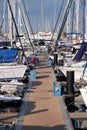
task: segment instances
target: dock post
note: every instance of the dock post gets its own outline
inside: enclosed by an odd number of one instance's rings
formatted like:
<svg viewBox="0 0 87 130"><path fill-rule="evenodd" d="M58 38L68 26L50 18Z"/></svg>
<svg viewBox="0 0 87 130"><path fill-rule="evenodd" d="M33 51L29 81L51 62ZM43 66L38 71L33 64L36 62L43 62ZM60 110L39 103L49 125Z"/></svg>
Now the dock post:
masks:
<svg viewBox="0 0 87 130"><path fill-rule="evenodd" d="M54 52L54 65L55 67L58 63L58 53L56 52Z"/></svg>
<svg viewBox="0 0 87 130"><path fill-rule="evenodd" d="M67 71L67 90L69 95L73 95L74 93L74 71Z"/></svg>
<svg viewBox="0 0 87 130"><path fill-rule="evenodd" d="M65 100L66 106L69 106L67 108L69 112L71 112L75 111L75 107L74 100L75 100L74 93L74 71L67 71L67 80L66 78L67 84L67 95L65 95Z"/></svg>

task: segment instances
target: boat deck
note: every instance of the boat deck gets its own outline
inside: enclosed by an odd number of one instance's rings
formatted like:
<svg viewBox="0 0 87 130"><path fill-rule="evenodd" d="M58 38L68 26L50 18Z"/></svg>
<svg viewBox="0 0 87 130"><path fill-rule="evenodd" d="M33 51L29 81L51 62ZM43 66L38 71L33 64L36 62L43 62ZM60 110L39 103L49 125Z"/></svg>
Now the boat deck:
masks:
<svg viewBox="0 0 87 130"><path fill-rule="evenodd" d="M26 110L24 116L21 120L23 121L22 124L20 122L20 127L19 125L18 130L51 130L67 130L66 126L66 122L64 118L65 118L60 103L60 97L54 96L53 95L52 90L52 86L54 78L52 71L52 68L47 66L47 62L46 55L44 54L39 56L40 60L40 62L36 67L36 74L37 72L36 80L32 81L32 84L30 89L29 90L29 94L27 102L27 107L25 108ZM70 127L69 130L71 129Z"/></svg>

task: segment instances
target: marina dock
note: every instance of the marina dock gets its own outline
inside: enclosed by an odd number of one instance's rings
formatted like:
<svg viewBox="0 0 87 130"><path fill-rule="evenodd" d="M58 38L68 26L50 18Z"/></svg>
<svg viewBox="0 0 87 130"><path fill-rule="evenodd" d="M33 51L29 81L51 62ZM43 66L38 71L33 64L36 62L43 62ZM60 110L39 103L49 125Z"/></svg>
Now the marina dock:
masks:
<svg viewBox="0 0 87 130"><path fill-rule="evenodd" d="M45 54L43 54L39 56L40 60L40 62L36 67L36 80L32 81L31 86L29 90L29 96L28 96L26 105L23 106L22 111L23 111L22 116L23 116L20 120L18 125L17 123L17 127L16 130L37 130L35 129L42 130L40 129L45 130L59 130L57 129L66 130L71 130L71 126L69 126L68 127L68 123L70 124L67 117L66 116L62 110L65 107L60 104L62 104L61 101L60 97L56 96L53 96L52 90L52 86L54 78L52 71L52 68L47 66L47 59ZM66 117L68 122L67 123L65 120ZM24 112L24 116L23 114ZM69 128L66 128L67 127Z"/></svg>
<svg viewBox="0 0 87 130"><path fill-rule="evenodd" d="M1 0L0 17L0 130L63 130L87 130L87 27L87 0L64 0L60 1L56 0L45 1L39 0L35 1L19 0Z"/></svg>

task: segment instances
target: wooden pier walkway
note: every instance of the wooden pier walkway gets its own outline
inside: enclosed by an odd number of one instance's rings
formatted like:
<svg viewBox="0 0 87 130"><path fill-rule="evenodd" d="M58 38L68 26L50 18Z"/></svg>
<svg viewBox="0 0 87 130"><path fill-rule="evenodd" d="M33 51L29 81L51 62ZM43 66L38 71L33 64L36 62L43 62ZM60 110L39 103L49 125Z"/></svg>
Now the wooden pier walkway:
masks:
<svg viewBox="0 0 87 130"><path fill-rule="evenodd" d="M25 113L25 117L24 115L23 122L21 128L21 130L67 130L66 127L66 126L63 113L61 108L59 98L54 96L53 97L52 88L52 84L54 79L52 71L52 68L47 66L47 62L46 55L44 54L39 57L40 58L40 62L39 65L36 66L36 69L37 77L35 81L32 81L32 86L30 90L29 91L29 98L27 102L27 107Z"/></svg>

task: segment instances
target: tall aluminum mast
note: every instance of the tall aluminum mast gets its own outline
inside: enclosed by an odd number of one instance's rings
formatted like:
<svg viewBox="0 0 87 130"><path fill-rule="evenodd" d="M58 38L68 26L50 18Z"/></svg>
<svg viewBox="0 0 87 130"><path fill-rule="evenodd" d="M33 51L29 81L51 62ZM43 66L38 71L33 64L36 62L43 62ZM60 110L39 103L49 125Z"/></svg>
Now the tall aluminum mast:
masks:
<svg viewBox="0 0 87 130"><path fill-rule="evenodd" d="M6 0L4 0L4 12L3 10L4 16L3 15L4 25L4 35L6 32L6 17L5 19L6 15Z"/></svg>
<svg viewBox="0 0 87 130"><path fill-rule="evenodd" d="M12 20L14 24L17 35L19 36L19 34L18 30L14 16L12 9L12 7L10 1L11 0L7 0L9 9L11 14ZM20 37L18 37L21 47L23 51L24 52L24 51L21 41ZM25 54L26 53L24 53L24 54Z"/></svg>
<svg viewBox="0 0 87 130"><path fill-rule="evenodd" d="M87 1L85 1L85 20L86 18L85 22L86 26L85 24L86 27L85 34L86 37L85 38L87 43Z"/></svg>
<svg viewBox="0 0 87 130"><path fill-rule="evenodd" d="M20 35L22 32L21 25L22 27L22 21L20 8L18 8L18 30Z"/></svg>
<svg viewBox="0 0 87 130"><path fill-rule="evenodd" d="M9 7L8 5L8 19L9 29L9 33L11 37L11 42L14 38L15 41L16 37L16 33L15 28L12 17ZM13 12L14 18L15 20L16 15L15 10L16 6L15 8L16 4L15 0L9 0L9 2Z"/></svg>
<svg viewBox="0 0 87 130"><path fill-rule="evenodd" d="M80 13L79 15L80 11L80 0L76 0L75 3L76 1L76 31L79 32L80 31L79 28L79 23Z"/></svg>
<svg viewBox="0 0 87 130"><path fill-rule="evenodd" d="M43 5L42 0L41 1L41 13L42 25L42 33L44 31L44 27L43 20Z"/></svg>
<svg viewBox="0 0 87 130"><path fill-rule="evenodd" d="M12 18L9 7L8 5L8 29L10 30L8 30L10 37L11 35L11 41L12 39ZM12 2L13 1L9 0L9 2L12 8Z"/></svg>
<svg viewBox="0 0 87 130"><path fill-rule="evenodd" d="M67 19L67 17L69 13L70 8L72 4L73 0L68 0L67 6L65 10L64 16L61 23L61 26L60 26L57 38L55 45L55 50L56 48L58 40L59 41L63 30Z"/></svg>
<svg viewBox="0 0 87 130"><path fill-rule="evenodd" d="M23 1L21 0L16 0L16 2L17 2L21 12L22 17L26 31L29 42L30 45L33 53L34 53L34 47L32 41L31 43L30 34L29 25L29 21L27 16L24 10L23 3Z"/></svg>
<svg viewBox="0 0 87 130"><path fill-rule="evenodd" d="M83 32L83 39L82 39L84 43L85 39L85 30L86 32L85 25L86 20L85 17L85 13L86 3L85 5L86 1L87 0L82 0L82 4L83 4L82 8L83 12L83 24L82 22L83 26L83 30L82 28Z"/></svg>

